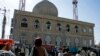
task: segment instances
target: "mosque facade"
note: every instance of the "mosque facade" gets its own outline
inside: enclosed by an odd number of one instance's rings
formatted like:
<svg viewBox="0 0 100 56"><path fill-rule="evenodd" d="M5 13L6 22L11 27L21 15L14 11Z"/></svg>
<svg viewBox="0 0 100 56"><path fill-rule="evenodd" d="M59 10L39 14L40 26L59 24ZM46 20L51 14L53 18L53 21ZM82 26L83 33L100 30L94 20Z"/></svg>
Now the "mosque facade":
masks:
<svg viewBox="0 0 100 56"><path fill-rule="evenodd" d="M49 44L54 45L59 47L63 46L70 47L89 47L94 46L94 24L92 23L80 21L66 18L59 17L58 15L58 11L55 5L49 1L48 0L44 0L40 2L34 7L32 12L24 11L16 10L14 11L14 15L12 21L11 33L10 37L16 41L20 41L19 42L24 44L27 45L31 45L33 44L36 37L41 37L41 38L43 41L44 46L45 44Z"/></svg>

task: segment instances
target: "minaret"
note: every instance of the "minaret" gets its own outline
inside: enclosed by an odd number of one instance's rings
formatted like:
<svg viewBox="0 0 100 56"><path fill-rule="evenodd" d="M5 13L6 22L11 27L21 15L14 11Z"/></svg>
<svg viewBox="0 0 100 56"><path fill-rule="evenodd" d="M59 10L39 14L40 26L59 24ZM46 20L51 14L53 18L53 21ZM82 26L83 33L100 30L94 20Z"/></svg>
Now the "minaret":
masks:
<svg viewBox="0 0 100 56"><path fill-rule="evenodd" d="M25 11L25 4L26 0L19 0L19 10L24 11Z"/></svg>
<svg viewBox="0 0 100 56"><path fill-rule="evenodd" d="M5 31L6 19L6 9L2 10L4 11L4 16L2 26L2 39L4 39L5 35Z"/></svg>
<svg viewBox="0 0 100 56"><path fill-rule="evenodd" d="M78 10L77 6L78 2L77 0L73 0L72 2L73 6L73 18L74 20L78 20Z"/></svg>

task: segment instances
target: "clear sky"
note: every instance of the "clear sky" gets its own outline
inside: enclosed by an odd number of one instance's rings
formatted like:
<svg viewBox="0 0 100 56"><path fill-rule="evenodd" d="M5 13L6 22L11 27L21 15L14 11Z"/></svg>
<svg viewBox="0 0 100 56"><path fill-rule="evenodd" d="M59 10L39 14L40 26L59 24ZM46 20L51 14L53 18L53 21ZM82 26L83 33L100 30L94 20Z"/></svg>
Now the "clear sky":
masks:
<svg viewBox="0 0 100 56"><path fill-rule="evenodd" d="M100 0L78 0L78 9L79 21L83 21L93 23L95 24L94 32L95 42L96 44L100 42L100 36L99 38L100 32L100 24L99 26L100 22ZM6 38L9 36L10 32L11 18L13 18L14 9L18 9L19 7L18 8L19 4L19 0L0 0L0 8L4 9L5 6L8 11L7 12L7 17L6 32ZM72 0L48 0L50 1L55 4L55 5L57 8L59 12L57 13L59 13L59 17L62 17L72 19L73 17L73 10L72 12L73 9ZM30 11L32 11L34 6L39 2L43 0L26 0L26 9L24 10L32 12ZM4 12L0 11L0 32L1 32L3 31L1 31L2 29L2 24L3 14L2 13ZM0 34L0 38L1 37L1 33Z"/></svg>

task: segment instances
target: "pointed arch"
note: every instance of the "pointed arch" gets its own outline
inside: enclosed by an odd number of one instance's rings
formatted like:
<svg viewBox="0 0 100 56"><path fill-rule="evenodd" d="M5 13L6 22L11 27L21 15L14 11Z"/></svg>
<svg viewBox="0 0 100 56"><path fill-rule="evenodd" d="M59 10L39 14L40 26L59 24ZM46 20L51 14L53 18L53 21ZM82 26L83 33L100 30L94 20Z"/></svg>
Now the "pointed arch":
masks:
<svg viewBox="0 0 100 56"><path fill-rule="evenodd" d="M26 22L27 20L28 19L24 18L21 20Z"/></svg>
<svg viewBox="0 0 100 56"><path fill-rule="evenodd" d="M75 42L76 47L78 47L79 41L78 37L77 39L76 37Z"/></svg>
<svg viewBox="0 0 100 56"><path fill-rule="evenodd" d="M66 31L69 32L70 32L70 25L68 23L66 26Z"/></svg>
<svg viewBox="0 0 100 56"><path fill-rule="evenodd" d="M51 23L52 22L48 21L46 23L47 30L48 28L50 31L51 27Z"/></svg>
<svg viewBox="0 0 100 56"><path fill-rule="evenodd" d="M47 43L44 44L51 44L51 38L48 34L45 38L45 42Z"/></svg>
<svg viewBox="0 0 100 56"><path fill-rule="evenodd" d="M35 20L34 23L34 28L37 29L39 28L39 24L40 24L39 20Z"/></svg>
<svg viewBox="0 0 100 56"><path fill-rule="evenodd" d="M57 30L59 31L63 30L61 28L61 24L59 23L57 23Z"/></svg>
<svg viewBox="0 0 100 56"><path fill-rule="evenodd" d="M58 36L56 39L56 45L60 47L61 43L61 37Z"/></svg>
<svg viewBox="0 0 100 56"><path fill-rule="evenodd" d="M76 34L77 33L79 28L76 24L75 29Z"/></svg>
<svg viewBox="0 0 100 56"><path fill-rule="evenodd" d="M66 43L69 48L70 44L71 40L68 38L66 38Z"/></svg>

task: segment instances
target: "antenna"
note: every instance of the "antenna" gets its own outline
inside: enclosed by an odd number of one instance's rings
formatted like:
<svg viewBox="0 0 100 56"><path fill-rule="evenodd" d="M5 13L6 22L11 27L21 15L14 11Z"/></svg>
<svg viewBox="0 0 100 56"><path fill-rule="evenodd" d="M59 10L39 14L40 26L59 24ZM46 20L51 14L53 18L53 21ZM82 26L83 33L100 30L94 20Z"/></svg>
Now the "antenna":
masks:
<svg viewBox="0 0 100 56"><path fill-rule="evenodd" d="M6 19L6 11L7 11L5 7L3 8L5 9L2 9L0 8L1 11L4 11L4 16L2 26L2 39L4 39L5 35L5 31Z"/></svg>
<svg viewBox="0 0 100 56"><path fill-rule="evenodd" d="M25 4L26 0L19 0L19 10L24 11L25 11Z"/></svg>
<svg viewBox="0 0 100 56"><path fill-rule="evenodd" d="M73 0L72 2L73 6L73 19L78 20L78 10L77 6L78 2L77 0Z"/></svg>

